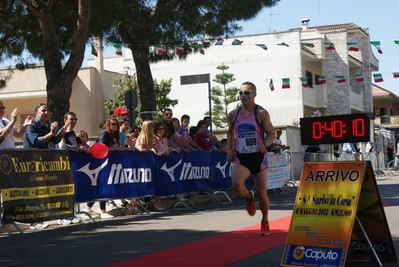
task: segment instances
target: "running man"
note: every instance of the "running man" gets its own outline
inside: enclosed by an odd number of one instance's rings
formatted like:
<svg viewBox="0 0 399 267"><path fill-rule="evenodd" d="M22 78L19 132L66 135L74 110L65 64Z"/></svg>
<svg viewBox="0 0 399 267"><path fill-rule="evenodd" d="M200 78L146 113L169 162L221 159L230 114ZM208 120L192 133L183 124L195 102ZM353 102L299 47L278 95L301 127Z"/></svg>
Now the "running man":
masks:
<svg viewBox="0 0 399 267"><path fill-rule="evenodd" d="M239 93L242 106L234 110L229 113L229 124L227 136L229 151L228 149L227 160L235 163L233 168L232 179L232 185L235 192L242 197L245 197L247 201L246 207L249 215L254 216L256 212L254 197L254 191L247 189L244 183L247 178L252 175L262 214L260 235L270 235L268 219L268 214L270 203L267 194L266 182L267 176L266 169L268 164L267 157L267 148L275 139L275 133L268 111L262 107L255 104L256 90L256 86L250 82L244 82L240 88Z"/></svg>

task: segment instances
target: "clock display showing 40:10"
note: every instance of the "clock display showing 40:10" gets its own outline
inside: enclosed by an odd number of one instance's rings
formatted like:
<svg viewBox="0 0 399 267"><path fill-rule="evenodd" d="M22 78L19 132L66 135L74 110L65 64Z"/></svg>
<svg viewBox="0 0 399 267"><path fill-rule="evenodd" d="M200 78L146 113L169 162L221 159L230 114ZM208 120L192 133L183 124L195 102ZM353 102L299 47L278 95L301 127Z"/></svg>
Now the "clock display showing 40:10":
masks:
<svg viewBox="0 0 399 267"><path fill-rule="evenodd" d="M329 133L330 138L341 138L345 135L347 130L350 129L352 132L349 134L354 137L364 137L366 133L366 123L364 118L353 119L351 127L346 127L347 125L340 119L333 120L328 122L312 122L312 137L315 139L322 139L323 135Z"/></svg>

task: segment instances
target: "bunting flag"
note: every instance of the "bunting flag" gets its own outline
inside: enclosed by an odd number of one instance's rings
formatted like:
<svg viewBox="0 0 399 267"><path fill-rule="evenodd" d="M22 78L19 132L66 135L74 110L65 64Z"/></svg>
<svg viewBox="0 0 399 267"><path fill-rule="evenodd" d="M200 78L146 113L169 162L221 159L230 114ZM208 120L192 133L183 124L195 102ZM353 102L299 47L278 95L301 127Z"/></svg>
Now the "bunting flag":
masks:
<svg viewBox="0 0 399 267"><path fill-rule="evenodd" d="M182 46L176 45L173 47L175 48L175 52L178 53L184 53L184 48Z"/></svg>
<svg viewBox="0 0 399 267"><path fill-rule="evenodd" d="M302 83L302 87L307 88L308 86L307 82L308 78L306 77L300 77L301 83Z"/></svg>
<svg viewBox="0 0 399 267"><path fill-rule="evenodd" d="M258 46L262 48L263 50L267 50L268 49L266 45L264 44L256 44L256 46Z"/></svg>
<svg viewBox="0 0 399 267"><path fill-rule="evenodd" d="M374 46L375 46L379 54L383 54L382 50L380 46L380 41L371 41L370 43Z"/></svg>
<svg viewBox="0 0 399 267"><path fill-rule="evenodd" d="M320 76L317 78L319 83L322 84L326 84L326 78L324 76Z"/></svg>
<svg viewBox="0 0 399 267"><path fill-rule="evenodd" d="M123 45L119 44L114 43L113 46L115 49L115 53L120 56L122 56L122 46Z"/></svg>
<svg viewBox="0 0 399 267"><path fill-rule="evenodd" d="M203 47L199 44L195 44L191 45L196 49L199 50L200 54L204 55L205 53L204 49L201 48Z"/></svg>
<svg viewBox="0 0 399 267"><path fill-rule="evenodd" d="M289 45L284 42L282 42L276 45L281 46L289 47Z"/></svg>
<svg viewBox="0 0 399 267"><path fill-rule="evenodd" d="M393 74L393 78L399 78L399 72L394 72Z"/></svg>
<svg viewBox="0 0 399 267"><path fill-rule="evenodd" d="M164 54L164 50L162 46L160 45L154 45L154 51L157 53L155 54L162 55Z"/></svg>
<svg viewBox="0 0 399 267"><path fill-rule="evenodd" d="M243 41L236 39L234 39L232 43L232 45L240 45L244 42Z"/></svg>
<svg viewBox="0 0 399 267"><path fill-rule="evenodd" d="M290 87L290 79L288 78L282 78L282 89L289 89Z"/></svg>
<svg viewBox="0 0 399 267"><path fill-rule="evenodd" d="M357 42L347 42L348 49L349 51L353 51L358 52L359 50L359 48Z"/></svg>
<svg viewBox="0 0 399 267"><path fill-rule="evenodd" d="M274 91L274 87L273 80L272 78L269 83L269 87L271 91Z"/></svg>
<svg viewBox="0 0 399 267"><path fill-rule="evenodd" d="M223 45L224 39L222 38L217 38L217 40L215 44L216 45Z"/></svg>
<svg viewBox="0 0 399 267"><path fill-rule="evenodd" d="M394 40L394 43L399 45L399 40Z"/></svg>
<svg viewBox="0 0 399 267"><path fill-rule="evenodd" d="M98 53L94 45L92 43L91 45L91 54L95 56L96 57L98 57Z"/></svg>
<svg viewBox="0 0 399 267"><path fill-rule="evenodd" d="M345 76L336 76L336 79L338 83L342 83L346 82Z"/></svg>
<svg viewBox="0 0 399 267"><path fill-rule="evenodd" d="M364 80L363 74L355 74L356 83L357 82L363 82Z"/></svg>
<svg viewBox="0 0 399 267"><path fill-rule="evenodd" d="M301 43L301 45L306 47L313 48L315 47L313 43Z"/></svg>
<svg viewBox="0 0 399 267"><path fill-rule="evenodd" d="M381 74L379 73L374 73L373 75L375 83L382 82L383 82L383 78Z"/></svg>
<svg viewBox="0 0 399 267"><path fill-rule="evenodd" d="M326 50L330 51L331 50L335 50L335 47L333 43L324 43Z"/></svg>

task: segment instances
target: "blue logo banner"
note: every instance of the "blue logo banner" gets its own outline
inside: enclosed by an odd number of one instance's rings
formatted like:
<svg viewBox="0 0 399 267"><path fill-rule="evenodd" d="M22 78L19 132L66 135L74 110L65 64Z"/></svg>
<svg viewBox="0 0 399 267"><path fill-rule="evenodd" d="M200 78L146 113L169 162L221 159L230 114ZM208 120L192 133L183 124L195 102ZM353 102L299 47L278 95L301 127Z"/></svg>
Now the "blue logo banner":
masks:
<svg viewBox="0 0 399 267"><path fill-rule="evenodd" d="M72 170L75 182L75 202L81 202L99 199L115 199L127 197L132 197L148 195L153 195L155 188L155 167L153 157L153 152L142 153L130 151L125 151L111 152L103 159L95 159L92 155L77 152L69 151Z"/></svg>

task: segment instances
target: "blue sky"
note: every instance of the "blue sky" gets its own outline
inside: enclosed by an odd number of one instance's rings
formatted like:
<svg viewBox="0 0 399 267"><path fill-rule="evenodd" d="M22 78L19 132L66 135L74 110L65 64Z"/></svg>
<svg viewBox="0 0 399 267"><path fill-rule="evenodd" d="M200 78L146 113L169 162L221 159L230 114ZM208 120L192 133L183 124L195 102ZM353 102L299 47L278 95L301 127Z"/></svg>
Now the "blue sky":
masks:
<svg viewBox="0 0 399 267"><path fill-rule="evenodd" d="M394 44L393 40L399 40L399 0L369 1L346 0L281 0L277 5L269 9L265 9L253 20L242 24L243 30L240 34L255 34L267 32L274 32L285 31L291 28L301 28L300 18L310 18L309 27L316 26L349 23L354 23L363 28L369 28L370 41L380 41L383 54L378 54L377 50L373 46L372 50L375 56L379 61L379 72L384 77L384 82L377 83L377 85L394 93L399 96L399 78L393 79L392 72L399 72L399 45Z"/></svg>

